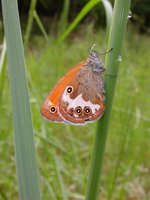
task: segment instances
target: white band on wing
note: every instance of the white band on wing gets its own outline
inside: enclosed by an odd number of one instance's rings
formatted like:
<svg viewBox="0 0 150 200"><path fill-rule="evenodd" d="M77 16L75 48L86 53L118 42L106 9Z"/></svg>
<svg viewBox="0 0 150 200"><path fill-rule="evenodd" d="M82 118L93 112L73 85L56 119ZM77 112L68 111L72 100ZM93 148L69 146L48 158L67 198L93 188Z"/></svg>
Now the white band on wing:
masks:
<svg viewBox="0 0 150 200"><path fill-rule="evenodd" d="M62 99L64 102L68 102L68 107L66 108L70 109L71 108L76 109L76 107L80 106L83 110L85 106L89 106L91 109L93 114L95 114L96 111L100 109L100 105L98 104L94 104L89 101L85 101L82 97L82 94L78 95L75 99L71 99L69 96L69 94L65 91L62 97Z"/></svg>

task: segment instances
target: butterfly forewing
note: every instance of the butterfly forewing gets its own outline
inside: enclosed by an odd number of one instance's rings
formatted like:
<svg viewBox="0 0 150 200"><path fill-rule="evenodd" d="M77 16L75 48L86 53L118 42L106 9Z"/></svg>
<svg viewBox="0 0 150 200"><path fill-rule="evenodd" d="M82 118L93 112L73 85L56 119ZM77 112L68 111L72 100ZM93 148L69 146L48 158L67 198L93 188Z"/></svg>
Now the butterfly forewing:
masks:
<svg viewBox="0 0 150 200"><path fill-rule="evenodd" d="M48 95L44 101L42 105L41 112L42 116L48 120L50 121L59 122L65 122L65 119L61 117L58 111L59 108L58 107L59 100L66 87L75 74L85 66L87 62L85 60L77 65L72 69L59 81Z"/></svg>

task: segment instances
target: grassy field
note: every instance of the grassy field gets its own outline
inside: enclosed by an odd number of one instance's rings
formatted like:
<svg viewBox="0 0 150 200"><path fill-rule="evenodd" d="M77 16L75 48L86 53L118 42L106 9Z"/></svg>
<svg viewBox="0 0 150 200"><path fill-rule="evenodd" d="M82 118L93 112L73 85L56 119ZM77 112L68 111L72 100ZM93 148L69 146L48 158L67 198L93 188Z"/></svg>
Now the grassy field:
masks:
<svg viewBox="0 0 150 200"><path fill-rule="evenodd" d="M96 43L96 50L101 53L106 52L107 39L104 31L93 33L91 26L87 27L83 27L71 36L69 40L58 45L48 44L42 37L34 36L26 54L26 60L33 120L37 157L40 174L40 181L43 198L45 200L53 199L54 200L84 200L93 144L97 125L96 123L80 127L68 125L50 123L44 120L40 114L40 109L42 102L46 96L60 77L65 74L68 70L79 62L86 59L89 53L91 46ZM128 30L122 56L113 107L111 116L111 120L104 159L103 169L100 190L101 200L146 200L150 199L150 122L150 111L149 107L150 97L150 81L149 77L150 71L149 47L150 39L148 36L140 35L132 30ZM13 138L12 115L7 69L6 69L2 93L0 97L0 155L1 159L0 170L0 199L18 199ZM101 56L101 60L104 62L105 56Z"/></svg>

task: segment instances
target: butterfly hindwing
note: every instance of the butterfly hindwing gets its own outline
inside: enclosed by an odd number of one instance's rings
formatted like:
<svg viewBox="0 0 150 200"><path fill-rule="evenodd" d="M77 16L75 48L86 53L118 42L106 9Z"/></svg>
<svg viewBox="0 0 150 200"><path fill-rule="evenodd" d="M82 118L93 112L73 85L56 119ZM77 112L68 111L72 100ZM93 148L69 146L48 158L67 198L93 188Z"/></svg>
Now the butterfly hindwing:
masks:
<svg viewBox="0 0 150 200"><path fill-rule="evenodd" d="M100 74L89 69L87 64L87 66L80 70L71 80L66 87L59 101L59 112L62 117L67 121L70 123L75 124L82 124L89 123L101 117L104 111L104 98L103 81L101 76L100 78Z"/></svg>

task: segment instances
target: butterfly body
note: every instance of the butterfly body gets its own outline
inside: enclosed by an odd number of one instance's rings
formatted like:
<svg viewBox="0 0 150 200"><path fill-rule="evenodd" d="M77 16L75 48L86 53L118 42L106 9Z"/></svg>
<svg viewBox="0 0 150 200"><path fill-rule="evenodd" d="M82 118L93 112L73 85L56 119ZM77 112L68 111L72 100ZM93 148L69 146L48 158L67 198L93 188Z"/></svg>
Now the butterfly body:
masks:
<svg viewBox="0 0 150 200"><path fill-rule="evenodd" d="M51 121L58 122L69 123L77 125L83 125L94 121L102 117L104 110L104 102L105 98L104 95L103 76L104 66L100 61L96 52L92 51L89 56L87 60L80 63L67 73L56 85L47 97L43 103L41 112L43 116L47 119Z"/></svg>

